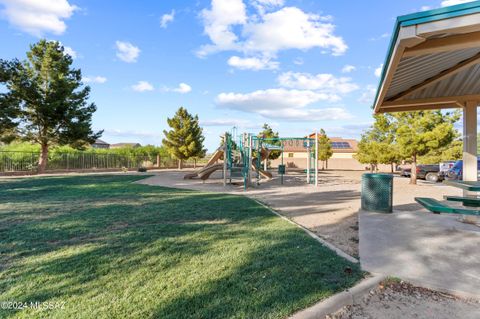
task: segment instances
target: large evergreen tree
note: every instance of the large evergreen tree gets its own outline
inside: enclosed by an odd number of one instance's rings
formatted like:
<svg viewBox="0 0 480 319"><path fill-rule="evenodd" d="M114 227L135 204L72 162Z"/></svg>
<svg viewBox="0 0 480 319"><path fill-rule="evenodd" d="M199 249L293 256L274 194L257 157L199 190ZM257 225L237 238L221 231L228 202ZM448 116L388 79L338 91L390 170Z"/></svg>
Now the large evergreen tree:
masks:
<svg viewBox="0 0 480 319"><path fill-rule="evenodd" d="M322 129L321 129L318 136L318 160L322 160L322 170L326 168L328 169L328 160L332 157L333 153L332 146L330 138L326 135L326 132Z"/></svg>
<svg viewBox="0 0 480 319"><path fill-rule="evenodd" d="M410 184L416 184L416 168L418 157L443 148L449 145L458 137L458 133L454 127L454 123L458 120L460 116L458 112L444 112L438 110L434 111L424 111L391 113L396 122L396 141L401 154L405 158L410 158L412 163Z"/></svg>
<svg viewBox="0 0 480 319"><path fill-rule="evenodd" d="M203 147L204 136L203 135L203 129L200 127L199 122L198 115L192 116L185 108L180 107L175 114L173 118L167 118L168 125L172 128L168 131L164 129L165 138L162 142L172 156L178 160L178 168L182 170L183 161L195 157L205 157L206 150Z"/></svg>
<svg viewBox="0 0 480 319"><path fill-rule="evenodd" d="M20 62L15 60L10 62L1 61L1 81L6 85L7 93L0 95L0 104L3 110L11 109L7 112L0 112L0 122L9 124L8 128L10 133L23 140L38 143L41 147L41 152L38 164L38 173L44 173L47 164L49 148L54 145L69 145L78 148L94 142L96 138L100 137L102 132L93 132L91 126L92 115L96 110L96 106L87 102L90 91L89 86L82 87L81 70L72 68L72 58L64 52L64 48L59 43L54 41L42 40L31 46L27 54L27 60ZM0 135L6 135L2 131Z"/></svg>

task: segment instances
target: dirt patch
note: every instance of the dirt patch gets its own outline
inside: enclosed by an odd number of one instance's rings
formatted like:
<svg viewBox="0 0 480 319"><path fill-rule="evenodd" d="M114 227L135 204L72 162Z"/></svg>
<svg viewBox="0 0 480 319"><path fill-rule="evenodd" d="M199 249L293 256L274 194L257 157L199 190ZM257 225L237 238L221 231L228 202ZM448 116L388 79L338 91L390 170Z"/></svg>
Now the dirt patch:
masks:
<svg viewBox="0 0 480 319"><path fill-rule="evenodd" d="M463 299L450 295L415 286L405 282L396 280L388 280L377 287L356 304L344 307L335 313L325 317L329 319L382 319L387 318L391 319L426 318L444 319L459 318L470 318L472 319L480 317L480 304L478 300L471 300Z"/></svg>

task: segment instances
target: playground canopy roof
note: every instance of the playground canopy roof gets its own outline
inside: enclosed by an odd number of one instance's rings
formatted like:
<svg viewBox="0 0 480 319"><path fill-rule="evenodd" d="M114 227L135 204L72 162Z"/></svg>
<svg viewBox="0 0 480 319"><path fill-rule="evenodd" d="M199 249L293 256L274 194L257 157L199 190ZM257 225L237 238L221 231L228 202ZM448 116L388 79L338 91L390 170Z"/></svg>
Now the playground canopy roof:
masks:
<svg viewBox="0 0 480 319"><path fill-rule="evenodd" d="M480 102L480 0L468 3L397 17L392 38L382 72L379 86L374 104L375 113L461 107L465 106L468 101Z"/></svg>

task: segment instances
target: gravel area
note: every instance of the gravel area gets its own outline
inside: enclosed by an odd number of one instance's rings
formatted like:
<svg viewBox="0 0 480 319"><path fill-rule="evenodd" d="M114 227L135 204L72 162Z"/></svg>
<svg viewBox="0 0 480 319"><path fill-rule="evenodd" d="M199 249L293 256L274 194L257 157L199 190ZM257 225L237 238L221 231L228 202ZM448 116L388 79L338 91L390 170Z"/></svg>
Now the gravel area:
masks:
<svg viewBox="0 0 480 319"><path fill-rule="evenodd" d="M446 319L456 318L473 319L480 318L480 304L478 300L471 300L463 299L450 295L415 286L405 282L391 279L386 281L373 290L361 300L353 305L344 307L338 311L326 317L328 319L382 319L386 318L393 319L425 318Z"/></svg>

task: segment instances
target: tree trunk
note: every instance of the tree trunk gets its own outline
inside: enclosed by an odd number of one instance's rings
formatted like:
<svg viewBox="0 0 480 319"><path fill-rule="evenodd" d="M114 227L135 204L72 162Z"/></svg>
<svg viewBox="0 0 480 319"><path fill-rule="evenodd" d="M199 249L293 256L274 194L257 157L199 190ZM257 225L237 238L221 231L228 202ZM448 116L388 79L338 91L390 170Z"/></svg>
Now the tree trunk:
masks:
<svg viewBox="0 0 480 319"><path fill-rule="evenodd" d="M48 160L48 153L49 149L48 148L48 144L42 144L41 147L41 152L39 157L38 168L38 174L42 174L45 172Z"/></svg>
<svg viewBox="0 0 480 319"><path fill-rule="evenodd" d="M179 159L178 162L178 168L179 170L183 169L183 160Z"/></svg>
<svg viewBox="0 0 480 319"><path fill-rule="evenodd" d="M374 172L375 164L370 164L370 172L373 173Z"/></svg>
<svg viewBox="0 0 480 319"><path fill-rule="evenodd" d="M394 163L390 163L391 167L391 172L393 175L394 171Z"/></svg>
<svg viewBox="0 0 480 319"><path fill-rule="evenodd" d="M157 168L160 168L160 155L157 155L156 158L156 164Z"/></svg>
<svg viewBox="0 0 480 319"><path fill-rule="evenodd" d="M194 158L194 169L196 169L196 158Z"/></svg>
<svg viewBox="0 0 480 319"><path fill-rule="evenodd" d="M325 162L325 167L327 171L328 169L328 158Z"/></svg>
<svg viewBox="0 0 480 319"><path fill-rule="evenodd" d="M412 156L411 174L410 184L415 185L417 184L417 156L415 155Z"/></svg>

